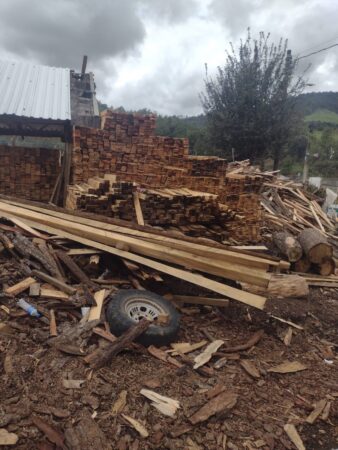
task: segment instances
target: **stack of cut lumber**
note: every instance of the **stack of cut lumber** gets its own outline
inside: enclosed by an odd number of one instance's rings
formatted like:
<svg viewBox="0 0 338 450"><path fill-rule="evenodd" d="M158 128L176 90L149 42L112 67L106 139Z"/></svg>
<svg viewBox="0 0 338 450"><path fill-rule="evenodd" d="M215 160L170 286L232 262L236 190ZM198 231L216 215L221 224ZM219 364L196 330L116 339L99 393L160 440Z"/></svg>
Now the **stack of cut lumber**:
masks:
<svg viewBox="0 0 338 450"><path fill-rule="evenodd" d="M0 145L0 193L7 195L14 195L18 197L39 201L49 201L60 169L59 164L59 151L50 149L21 147L11 147Z"/></svg>
<svg viewBox="0 0 338 450"><path fill-rule="evenodd" d="M167 188L157 189L141 189L137 191L133 184L128 182L116 182L116 176L106 174L103 178L97 177L90 178L87 183L78 184L68 187L68 194L66 202L67 209L89 212L134 222L137 218L135 207L134 193L139 197L140 207L144 222L149 225L166 227L185 227L192 224L195 226L186 230L188 235L197 236L209 235L215 237L220 241L225 240L226 225L235 218L236 214L225 205L221 205L217 200L217 196L209 193L195 191L185 188L171 189ZM217 227L208 231L211 227Z"/></svg>
<svg viewBox="0 0 338 450"><path fill-rule="evenodd" d="M29 202L2 198L0 202L0 213L4 218L19 220L26 227L30 227L41 232L57 236L106 252L166 274L186 281L255 307L262 309L266 301L264 297L240 290L213 279L214 276L220 279L240 281L263 287L268 287L271 276L270 270L279 269L281 264L278 259L266 256L255 255L242 251L238 251L219 244L195 240L185 237L178 237L166 232L155 232L152 228L146 227L133 228L125 222L107 218L104 222L96 220L95 216L76 214L70 214L67 210L39 205ZM187 271L187 267L195 272Z"/></svg>
<svg viewBox="0 0 338 450"><path fill-rule="evenodd" d="M155 135L156 119L154 115L124 114L107 109L101 113L101 129L111 132L114 139L119 142L131 142L133 137L143 136L147 137Z"/></svg>
<svg viewBox="0 0 338 450"><path fill-rule="evenodd" d="M127 182L117 182L115 175L106 175L105 178L95 177L89 178L87 183L72 185L68 187L66 202L66 208L72 210L77 210L121 218L126 210L132 208L133 183Z"/></svg>

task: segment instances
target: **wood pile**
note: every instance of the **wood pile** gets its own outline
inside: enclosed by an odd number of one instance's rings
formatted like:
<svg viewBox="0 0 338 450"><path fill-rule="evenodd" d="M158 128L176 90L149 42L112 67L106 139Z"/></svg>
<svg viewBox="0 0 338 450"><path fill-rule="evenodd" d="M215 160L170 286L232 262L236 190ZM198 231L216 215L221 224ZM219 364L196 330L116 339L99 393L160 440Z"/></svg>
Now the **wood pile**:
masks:
<svg viewBox="0 0 338 450"><path fill-rule="evenodd" d="M59 165L59 151L40 148L10 147L2 145L0 147L0 194L13 195L23 198L38 201L48 202L52 194L60 168Z"/></svg>
<svg viewBox="0 0 338 450"><path fill-rule="evenodd" d="M219 204L216 195L195 191L185 188L171 189L167 188L157 189L139 189L131 183L125 182L114 182L117 176L105 174L105 178L94 177L89 179L87 183L69 186L66 204L67 209L90 212L133 222L137 221L134 196L137 192L140 204L140 209L144 223L154 226L160 226L166 229L176 227L180 231L192 236L200 236L211 237L221 242L227 237L227 225L235 219L236 214L225 205Z"/></svg>
<svg viewBox="0 0 338 450"><path fill-rule="evenodd" d="M265 297L242 291L219 281L215 281L213 277L228 280L241 281L267 288L271 277L270 271L280 267L280 260L271 257L251 254L244 251L238 251L216 243L195 240L182 236L178 237L167 232L159 232L155 233L153 228L141 227L135 230L124 222L115 219L97 220L95 215L91 217L87 215L71 215L69 211L21 201L3 199L0 203L0 212L2 217L18 220L23 226L32 228L40 233L47 233L55 236L60 235L65 239L114 255L196 285L252 306L262 309L266 301ZM188 267L195 272L188 271Z"/></svg>

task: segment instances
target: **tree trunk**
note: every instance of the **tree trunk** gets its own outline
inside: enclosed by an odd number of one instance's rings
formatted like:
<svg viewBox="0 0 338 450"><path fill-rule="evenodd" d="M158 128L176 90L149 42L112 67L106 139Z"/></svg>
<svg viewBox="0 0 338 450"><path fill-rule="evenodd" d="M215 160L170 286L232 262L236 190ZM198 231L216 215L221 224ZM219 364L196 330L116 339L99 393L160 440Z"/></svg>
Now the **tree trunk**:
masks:
<svg viewBox="0 0 338 450"><path fill-rule="evenodd" d="M287 257L290 262L295 262L299 260L302 256L303 251L301 246L297 239L288 233L284 232L279 232L273 234L273 240L275 244L283 255L287 256Z"/></svg>
<svg viewBox="0 0 338 450"><path fill-rule="evenodd" d="M335 262L333 258L327 257L325 258L324 258L320 264L313 264L312 267L314 272L319 274L323 276L328 276L334 273L335 271Z"/></svg>
<svg viewBox="0 0 338 450"><path fill-rule="evenodd" d="M311 267L311 263L309 259L305 256L302 257L302 258L295 262L293 266L293 270L296 272L305 273L309 272Z"/></svg>
<svg viewBox="0 0 338 450"><path fill-rule="evenodd" d="M331 258L333 254L333 250L331 245L327 241L324 235L318 230L314 228L307 228L300 232L298 239L304 251L304 252L312 263L319 264L327 257Z"/></svg>

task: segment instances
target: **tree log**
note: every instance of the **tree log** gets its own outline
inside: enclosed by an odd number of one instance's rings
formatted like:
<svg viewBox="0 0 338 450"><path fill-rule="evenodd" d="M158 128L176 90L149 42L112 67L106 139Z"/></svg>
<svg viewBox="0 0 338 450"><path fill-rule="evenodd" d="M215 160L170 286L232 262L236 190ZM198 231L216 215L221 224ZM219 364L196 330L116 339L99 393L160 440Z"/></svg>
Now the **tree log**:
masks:
<svg viewBox="0 0 338 450"><path fill-rule="evenodd" d="M151 323L146 319L141 320L141 321L130 328L123 334L117 338L115 342L103 348L99 348L87 356L86 355L85 360L91 367L96 369L104 366L110 363L111 359L143 333L148 328Z"/></svg>
<svg viewBox="0 0 338 450"><path fill-rule="evenodd" d="M296 272L305 273L309 272L311 267L311 263L309 259L305 256L303 256L303 257L294 263L293 270Z"/></svg>
<svg viewBox="0 0 338 450"><path fill-rule="evenodd" d="M268 288L268 292L269 296L284 297L284 298L291 297L306 297L309 293L309 288L307 283L305 279L297 275L279 275L275 274L271 279Z"/></svg>
<svg viewBox="0 0 338 450"><path fill-rule="evenodd" d="M312 267L313 271L323 276L328 276L334 273L335 271L335 263L334 259L329 257L325 257L320 264L313 264Z"/></svg>
<svg viewBox="0 0 338 450"><path fill-rule="evenodd" d="M282 254L286 256L290 262L295 262L299 260L302 256L303 251L301 246L297 239L290 234L286 232L278 232L273 234L273 241Z"/></svg>
<svg viewBox="0 0 338 450"><path fill-rule="evenodd" d="M324 258L328 257L332 257L333 253L332 247L327 241L326 237L318 230L314 228L308 228L300 232L298 239L305 253L308 257L311 262L316 264L320 264Z"/></svg>

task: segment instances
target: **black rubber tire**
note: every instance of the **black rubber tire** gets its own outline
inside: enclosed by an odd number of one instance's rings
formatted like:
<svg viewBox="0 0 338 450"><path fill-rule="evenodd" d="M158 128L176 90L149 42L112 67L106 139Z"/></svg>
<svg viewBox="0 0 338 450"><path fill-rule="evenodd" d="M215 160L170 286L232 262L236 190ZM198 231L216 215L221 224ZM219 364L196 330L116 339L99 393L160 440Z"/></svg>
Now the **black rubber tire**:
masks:
<svg viewBox="0 0 338 450"><path fill-rule="evenodd" d="M156 325L156 322L152 323L149 327L136 341L146 346L154 345L159 347L173 342L178 334L180 318L179 314L172 304L162 297L149 291L137 290L120 290L112 295L106 310L106 315L111 331L114 335L119 336L129 329L133 325L137 322L128 315L126 308L127 302L134 299L145 298L158 305L168 317L168 323L164 324Z"/></svg>

